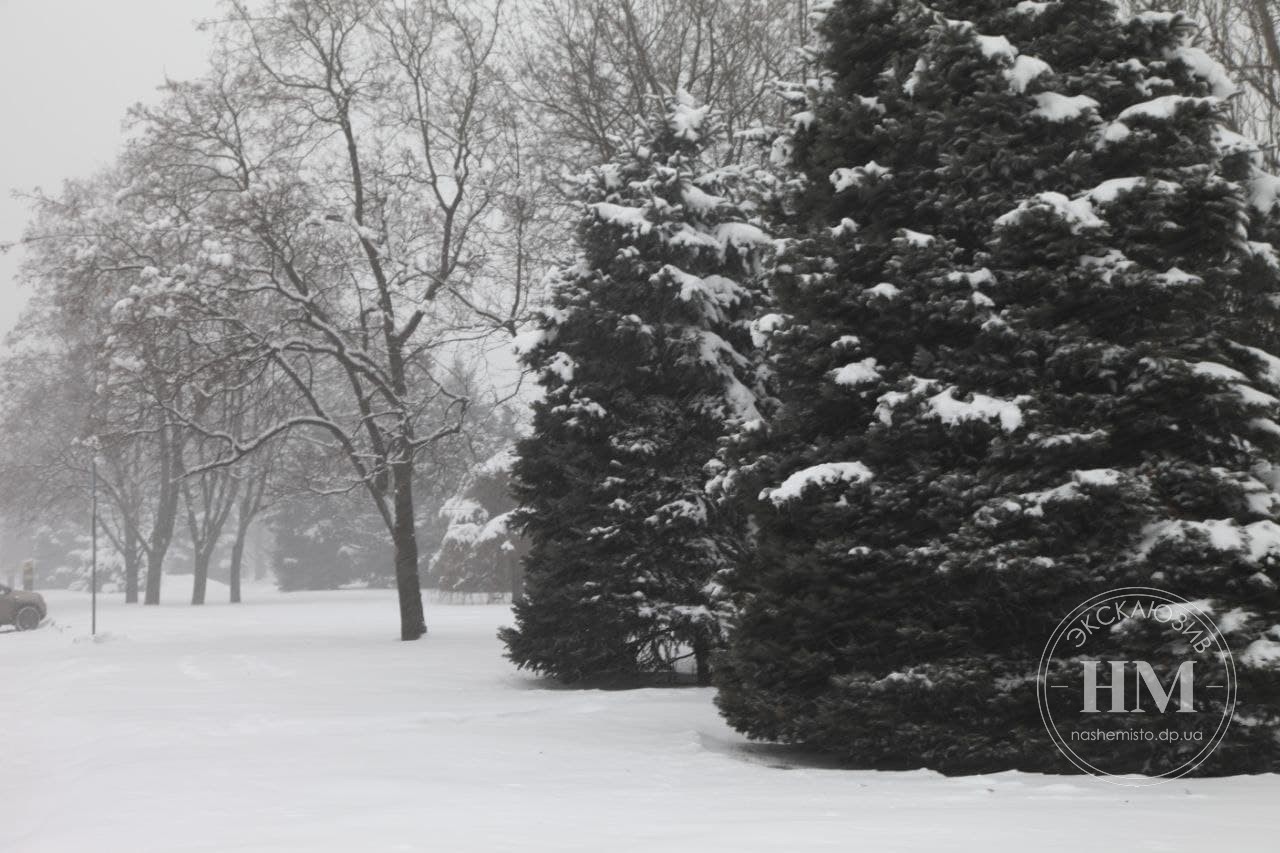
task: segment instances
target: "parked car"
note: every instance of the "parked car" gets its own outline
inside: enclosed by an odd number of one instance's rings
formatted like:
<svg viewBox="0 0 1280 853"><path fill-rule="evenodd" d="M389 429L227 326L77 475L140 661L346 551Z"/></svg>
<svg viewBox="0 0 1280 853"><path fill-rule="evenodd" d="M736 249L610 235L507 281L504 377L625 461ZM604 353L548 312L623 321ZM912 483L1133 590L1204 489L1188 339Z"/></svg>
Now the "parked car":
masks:
<svg viewBox="0 0 1280 853"><path fill-rule="evenodd" d="M15 590L0 583L0 626L11 625L22 631L35 629L47 615L47 605L42 596L38 593Z"/></svg>

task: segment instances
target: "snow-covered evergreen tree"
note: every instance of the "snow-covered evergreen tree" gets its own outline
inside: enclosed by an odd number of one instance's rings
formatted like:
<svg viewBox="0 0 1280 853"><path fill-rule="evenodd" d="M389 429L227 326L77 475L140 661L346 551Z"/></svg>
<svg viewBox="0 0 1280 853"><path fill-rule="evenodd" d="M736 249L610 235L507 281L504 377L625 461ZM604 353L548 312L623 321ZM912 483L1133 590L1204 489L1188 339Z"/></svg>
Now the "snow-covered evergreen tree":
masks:
<svg viewBox="0 0 1280 853"><path fill-rule="evenodd" d="M1280 503L1272 461L1280 458L1280 360L1275 359L1280 266L1271 238L1279 181L1260 172L1257 149L1222 126L1218 115L1231 86L1221 68L1188 43L1190 27L1173 15L1147 14L1123 23L1104 0L1035 3L1003 0L842 0L829 5L821 26L825 75L808 86L808 103L779 149L792 157L794 188L783 202L790 241L774 283L785 324L772 338L783 408L766 436L739 448L733 482L759 523L758 549L729 583L740 609L730 650L718 671L721 709L736 727L754 736L809 744L865 766L928 766L948 772L1069 768L1050 741L1036 708L1039 657L1058 620L1095 593L1127 585L1157 586L1205 604L1240 655L1239 719L1202 770L1280 768L1280 594ZM1178 649L1153 646L1143 631L1111 633L1110 659L1152 661L1166 681ZM1161 773L1176 751L1120 741L1107 746L1134 771Z"/></svg>
<svg viewBox="0 0 1280 853"><path fill-rule="evenodd" d="M585 210L579 231L580 258L559 275L540 327L525 342L528 363L538 370L546 397L536 404L533 435L519 444L515 489L531 551L525 562L525 595L515 603L516 627L502 632L509 656L517 665L563 679L628 679L672 671L680 659L694 657L700 679L709 678L709 655L722 636L714 575L728 564L738 541L737 527L703 490L720 435L761 418L757 366L753 360L749 320L761 300L755 285L760 258L772 245L735 189L743 182L737 169L711 169L700 154L717 133L715 115L682 93L620 161L595 169L583 180L580 197Z"/></svg>
<svg viewBox="0 0 1280 853"><path fill-rule="evenodd" d="M527 542L514 528L514 501L511 495L511 472L516 458L512 448L506 448L474 467L465 478L457 495L445 502L439 513L447 524L440 546L431 560L429 584L446 593L511 593L518 596L521 589L520 563L527 551Z"/></svg>

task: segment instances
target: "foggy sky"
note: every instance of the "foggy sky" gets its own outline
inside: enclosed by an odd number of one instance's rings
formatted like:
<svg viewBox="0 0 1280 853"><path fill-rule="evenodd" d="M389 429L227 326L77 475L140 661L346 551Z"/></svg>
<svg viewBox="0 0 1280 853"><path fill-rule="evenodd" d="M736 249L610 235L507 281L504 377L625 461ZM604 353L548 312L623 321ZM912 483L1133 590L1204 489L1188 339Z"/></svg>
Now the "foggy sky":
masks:
<svg viewBox="0 0 1280 853"><path fill-rule="evenodd" d="M203 69L209 37L194 30L193 21L214 15L217 0L0 0L0 244L20 238L26 217L26 203L12 198L11 191L41 187L54 192L64 178L88 175L109 163L122 140L121 122L129 105L155 97L155 89L167 76L178 79L196 76ZM0 256L0 335L10 331L25 300L25 291L16 286L18 259L13 252Z"/></svg>

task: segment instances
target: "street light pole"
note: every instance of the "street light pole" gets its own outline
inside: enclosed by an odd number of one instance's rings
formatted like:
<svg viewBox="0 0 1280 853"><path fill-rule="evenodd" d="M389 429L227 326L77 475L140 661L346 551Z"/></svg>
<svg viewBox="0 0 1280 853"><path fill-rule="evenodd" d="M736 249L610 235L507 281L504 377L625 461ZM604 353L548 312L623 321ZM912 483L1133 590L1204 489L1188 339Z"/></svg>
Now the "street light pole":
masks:
<svg viewBox="0 0 1280 853"><path fill-rule="evenodd" d="M97 575L98 485L97 463L100 446L98 436L94 430L95 425L94 412L99 392L98 379L98 360L95 356L91 362L92 368L90 394L86 415L86 430L89 434L86 443L90 453L91 469L91 636L96 637L98 581Z"/></svg>
<svg viewBox="0 0 1280 853"><path fill-rule="evenodd" d="M91 494L91 635L96 637L97 597L98 590L97 571L97 470L96 446L91 464L92 479Z"/></svg>

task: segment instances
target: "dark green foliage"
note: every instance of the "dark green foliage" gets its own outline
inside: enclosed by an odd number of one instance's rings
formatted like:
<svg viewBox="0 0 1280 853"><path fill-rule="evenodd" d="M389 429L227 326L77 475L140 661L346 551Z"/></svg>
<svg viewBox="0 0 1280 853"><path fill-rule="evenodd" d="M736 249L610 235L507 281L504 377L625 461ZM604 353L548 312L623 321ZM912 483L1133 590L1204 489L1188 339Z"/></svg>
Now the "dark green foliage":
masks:
<svg viewBox="0 0 1280 853"><path fill-rule="evenodd" d="M515 603L516 628L501 632L510 658L520 666L567 681L635 679L672 672L681 658L694 657L700 678L707 678L709 653L722 640L715 574L727 565L738 543L737 526L704 492L707 465L726 426L759 419L748 322L760 298L753 289L758 253L769 244L735 196L742 177L734 170L712 170L701 160L702 145L714 134L713 117L683 96L621 162L597 169L584 180L580 196L585 209L579 232L580 259L560 275L528 362L539 370L545 398L536 405L533 435L519 444L515 492L531 551L525 562L525 595Z"/></svg>
<svg viewBox="0 0 1280 853"><path fill-rule="evenodd" d="M1256 151L1221 129L1208 67L1182 48L1188 29L1170 15L1119 23L1109 2L1077 0L1017 11L1015 0L919 3L908 0L848 0L836 3L823 24L827 86L814 88L790 142L796 175L779 206L790 242L773 285L787 324L771 341L783 405L767 434L737 444L732 486L758 522L757 550L730 581L739 612L730 649L718 670L720 708L735 726L753 736L807 744L870 767L929 767L948 772L1072 769L1049 741L1037 711L1034 678L1042 650L1058 620L1088 597L1114 587L1147 584L1208 604L1240 654L1241 717L1203 772L1280 769L1280 681L1266 655L1280 637L1279 499L1274 495L1280 362L1249 346L1275 353L1279 262L1266 240L1274 236L1274 184L1258 171ZM1131 630L1113 636L1112 657L1173 666L1176 650ZM1114 747L1134 772L1161 773L1172 752L1137 744ZM840 476L815 466L858 462L871 476Z"/></svg>

